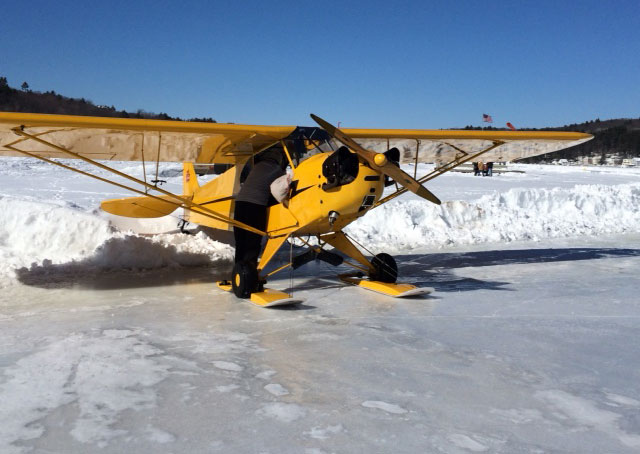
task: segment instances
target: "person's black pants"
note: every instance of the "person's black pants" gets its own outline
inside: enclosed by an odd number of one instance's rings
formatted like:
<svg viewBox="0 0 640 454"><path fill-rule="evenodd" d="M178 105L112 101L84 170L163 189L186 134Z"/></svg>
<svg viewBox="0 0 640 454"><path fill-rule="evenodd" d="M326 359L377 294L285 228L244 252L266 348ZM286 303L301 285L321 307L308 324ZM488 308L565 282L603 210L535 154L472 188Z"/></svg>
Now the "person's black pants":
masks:
<svg viewBox="0 0 640 454"><path fill-rule="evenodd" d="M262 237L261 235L234 226L235 250L235 263L245 261L257 266L258 258L260 254ZM262 231L266 230L267 212L268 207L250 202L236 201L234 219Z"/></svg>

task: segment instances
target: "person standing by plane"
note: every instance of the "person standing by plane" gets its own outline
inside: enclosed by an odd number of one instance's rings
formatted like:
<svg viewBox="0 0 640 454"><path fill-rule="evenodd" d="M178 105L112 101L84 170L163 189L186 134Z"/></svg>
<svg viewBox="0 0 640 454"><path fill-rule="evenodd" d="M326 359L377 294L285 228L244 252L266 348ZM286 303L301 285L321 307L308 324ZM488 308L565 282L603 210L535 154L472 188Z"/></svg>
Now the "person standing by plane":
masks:
<svg viewBox="0 0 640 454"><path fill-rule="evenodd" d="M285 169L288 162L283 153L280 149L270 149L256 156L254 165L243 184L235 200L234 219L262 231L266 230L267 216L267 208L270 204L271 194L270 186L273 181L285 174ZM256 268L261 248L262 236L234 225L235 253L235 263L245 262Z"/></svg>

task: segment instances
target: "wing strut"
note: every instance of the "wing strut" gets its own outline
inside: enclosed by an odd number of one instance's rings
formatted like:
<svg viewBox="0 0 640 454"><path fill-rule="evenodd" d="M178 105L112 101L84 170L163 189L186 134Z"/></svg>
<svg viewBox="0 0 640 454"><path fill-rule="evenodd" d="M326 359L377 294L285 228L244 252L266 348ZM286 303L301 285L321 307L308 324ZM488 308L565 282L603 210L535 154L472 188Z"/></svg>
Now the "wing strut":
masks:
<svg viewBox="0 0 640 454"><path fill-rule="evenodd" d="M18 135L35 141L69 155L75 158L80 159L90 164L141 185L148 189L155 190L180 202L174 202L177 207L182 207L222 222L224 222L264 236L266 233L195 203L190 200L159 188L146 182L121 172L91 159L42 139L26 132L20 128L14 128L13 131ZM25 155L39 159L99 180L131 191L140 194L167 202L167 200L121 184L57 162L30 152L18 149L10 145L5 145L5 147Z"/></svg>
<svg viewBox="0 0 640 454"><path fill-rule="evenodd" d="M474 154L470 154L452 145L447 144L464 154L460 157L440 167L434 169L433 171L417 180L418 183L422 184L447 172L448 172L462 164L468 162L493 149L504 144L502 141L494 141L492 145L483 150ZM374 206L374 208L393 199L394 198L406 192L407 188L403 188L379 200Z"/></svg>

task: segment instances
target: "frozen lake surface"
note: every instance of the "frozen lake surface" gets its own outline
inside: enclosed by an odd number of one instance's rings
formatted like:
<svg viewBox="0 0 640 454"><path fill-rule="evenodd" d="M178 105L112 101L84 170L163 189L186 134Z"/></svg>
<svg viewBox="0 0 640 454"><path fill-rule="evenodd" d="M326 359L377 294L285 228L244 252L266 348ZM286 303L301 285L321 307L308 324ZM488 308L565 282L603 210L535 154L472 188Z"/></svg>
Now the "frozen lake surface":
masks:
<svg viewBox="0 0 640 454"><path fill-rule="evenodd" d="M443 247L427 241L402 249L390 240L374 246L395 248L402 281L436 288L430 297L398 300L338 283L335 269L315 262L299 269L293 277L295 293L307 301L295 307L267 310L239 301L212 284L229 271L229 247L208 245L204 238L185 241L164 236L160 244L104 229L102 214L93 212L103 189L52 171L28 195L33 218L29 223L5 211L0 230L0 255L7 265L0 270L0 453L171 452L339 453L343 452L454 453L492 452L597 453L634 453L640 451L640 319L640 226L633 224L637 172L595 172L585 183L581 169L533 167L508 185L524 193L532 222L544 222L559 233L524 242L517 234L524 224L497 225L489 218L475 219L477 229L501 228L515 240L485 241L479 236ZM438 179L431 189L444 200L469 203L503 189L504 176L489 179L457 174ZM14 208L27 201L19 186L29 174L17 160L0 168L0 201ZM572 223L584 212L582 225L551 221L547 190L577 201ZM66 221L76 243L27 249L41 234L52 235L47 223ZM611 195L591 204L578 185L596 184ZM437 238L468 238L451 232L459 227L450 223L450 230L433 230ZM288 273L269 284L283 290L290 286ZM624 231L614 229L615 213L627 216ZM130 266L166 253L154 266ZM138 258L121 258L123 252L133 247ZM614 204L629 192L629 205ZM442 196L448 180L453 196ZM396 226L388 219L386 228L408 232ZM199 262L199 254L217 258ZM161 252L159 244L169 245L170 252ZM595 234L583 235L587 223Z"/></svg>

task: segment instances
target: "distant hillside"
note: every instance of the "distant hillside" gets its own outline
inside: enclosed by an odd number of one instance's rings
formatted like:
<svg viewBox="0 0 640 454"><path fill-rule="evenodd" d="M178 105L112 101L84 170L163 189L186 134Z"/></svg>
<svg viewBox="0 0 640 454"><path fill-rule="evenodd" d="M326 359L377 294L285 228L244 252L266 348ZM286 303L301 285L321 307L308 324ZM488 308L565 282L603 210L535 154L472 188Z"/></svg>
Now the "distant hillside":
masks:
<svg viewBox="0 0 640 454"><path fill-rule="evenodd" d="M545 130L573 131L590 133L594 135L594 139L580 145L548 155L544 155L529 159L525 162L538 162L547 160L564 158L574 160L584 157L600 158L596 162L604 163L607 157L617 156L621 159L640 156L640 118L636 119L613 119L601 121L600 119L583 123L567 125L559 128L545 128Z"/></svg>
<svg viewBox="0 0 640 454"><path fill-rule="evenodd" d="M91 101L84 98L71 98L58 94L53 91L41 92L30 90L27 82L23 83L21 89L12 88L8 85L6 77L0 77L0 111L57 114L90 116L157 119L164 120L183 120L178 117L172 117L165 113L154 114L141 110L134 112L128 112L124 110L118 110L113 106L97 106ZM216 122L211 118L193 118L188 121Z"/></svg>

